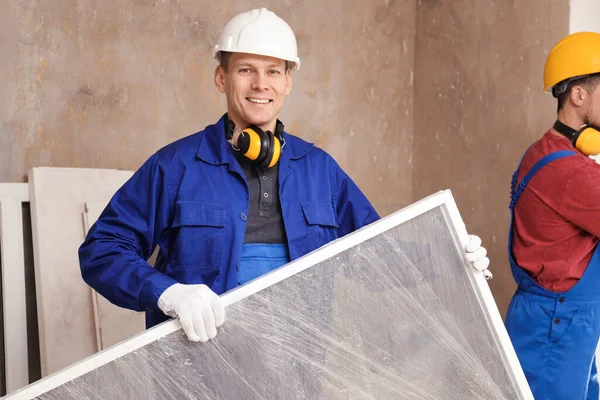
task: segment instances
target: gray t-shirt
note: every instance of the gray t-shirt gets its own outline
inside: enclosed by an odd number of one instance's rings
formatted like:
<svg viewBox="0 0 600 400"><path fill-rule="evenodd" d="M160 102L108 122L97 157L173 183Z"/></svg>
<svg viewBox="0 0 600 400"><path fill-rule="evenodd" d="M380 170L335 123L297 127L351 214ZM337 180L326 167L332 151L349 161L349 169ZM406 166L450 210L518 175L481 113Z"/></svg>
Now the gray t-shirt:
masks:
<svg viewBox="0 0 600 400"><path fill-rule="evenodd" d="M279 186L278 181L279 163L270 168L254 165L243 157L239 157L239 161L248 183L250 199L247 224L244 243L287 244L287 238L283 221L281 206L279 199Z"/></svg>

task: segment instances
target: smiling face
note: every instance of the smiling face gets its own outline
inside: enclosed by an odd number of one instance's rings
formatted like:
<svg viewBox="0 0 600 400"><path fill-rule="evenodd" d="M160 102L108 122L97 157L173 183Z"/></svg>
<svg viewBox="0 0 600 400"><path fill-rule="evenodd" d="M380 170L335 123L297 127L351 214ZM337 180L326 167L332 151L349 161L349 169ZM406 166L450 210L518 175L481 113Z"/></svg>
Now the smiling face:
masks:
<svg viewBox="0 0 600 400"><path fill-rule="evenodd" d="M270 57L243 53L232 53L228 61L227 71L219 65L216 69L214 78L215 84L220 92L225 93L227 100L227 112L229 117L239 129L243 129L250 125L255 125L264 130L274 131L278 114L287 96L291 92L292 80L290 71L286 69L286 64L284 60Z"/></svg>

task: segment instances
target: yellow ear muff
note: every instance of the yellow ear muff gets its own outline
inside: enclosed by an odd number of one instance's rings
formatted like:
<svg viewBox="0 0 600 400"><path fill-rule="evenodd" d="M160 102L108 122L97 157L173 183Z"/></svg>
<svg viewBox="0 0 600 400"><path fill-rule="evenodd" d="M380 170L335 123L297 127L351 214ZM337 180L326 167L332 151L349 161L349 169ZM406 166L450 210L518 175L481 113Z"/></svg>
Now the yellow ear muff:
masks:
<svg viewBox="0 0 600 400"><path fill-rule="evenodd" d="M279 160L282 150L282 146L279 138L269 131L264 131L259 127L252 125L242 130L234 146L232 142L232 147L235 152L242 155L254 164L258 164L269 168L275 165ZM281 130L284 128L281 126Z"/></svg>
<svg viewBox="0 0 600 400"><path fill-rule="evenodd" d="M276 137L274 137L273 146L273 155L270 164L267 166L270 168L275 165L278 161L280 156L281 150L281 145L279 139Z"/></svg>
<svg viewBox="0 0 600 400"><path fill-rule="evenodd" d="M584 154L590 156L594 156L600 154L600 131L597 130L591 127L587 127L579 133L575 143L575 147Z"/></svg>
<svg viewBox="0 0 600 400"><path fill-rule="evenodd" d="M261 149L261 140L259 134L251 128L247 128L241 131L247 133L249 137L248 144L248 148L244 155L246 157L252 160L256 160L259 157Z"/></svg>

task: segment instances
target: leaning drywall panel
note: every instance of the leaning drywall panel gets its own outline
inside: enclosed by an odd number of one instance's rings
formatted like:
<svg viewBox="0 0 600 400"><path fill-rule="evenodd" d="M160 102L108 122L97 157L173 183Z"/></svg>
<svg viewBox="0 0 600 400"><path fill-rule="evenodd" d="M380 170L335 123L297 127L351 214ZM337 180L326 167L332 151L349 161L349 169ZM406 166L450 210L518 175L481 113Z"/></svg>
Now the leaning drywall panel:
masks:
<svg viewBox="0 0 600 400"><path fill-rule="evenodd" d="M143 313L119 307L113 304L94 290L90 288L94 310L94 318L96 326L96 339L98 344L98 348L102 350L128 339L145 330L145 314ZM86 235L91 226L94 224L108 203L109 199L102 202L98 201L86 203L86 211L84 215L84 223Z"/></svg>
<svg viewBox="0 0 600 400"><path fill-rule="evenodd" d="M488 308L479 289L485 282L481 274L473 271L464 258L462 243L468 239L449 192L442 192L343 238L223 296L227 309L227 322L217 338L205 344L190 343L172 320L24 390L12 398L17 399L38 396L43 399L75 398L124 399L134 396L150 399L201 398L287 399L314 398L374 399L395 398L418 399L532 399L519 364L512 364L510 342L505 342L490 316L498 311L495 306Z"/></svg>
<svg viewBox="0 0 600 400"><path fill-rule="evenodd" d="M81 278L78 257L78 249L84 239L84 229L82 223L82 216L85 211L85 202L94 199L108 199L133 175L131 171L65 168L33 168L29 173L36 288L40 342L40 352L42 376L50 374L81 360L97 351L95 335L92 301L89 288Z"/></svg>
<svg viewBox="0 0 600 400"><path fill-rule="evenodd" d="M3 331L5 357L6 393L9 393L27 385L29 381L29 373L27 339L27 323L25 277L25 263L23 229L22 203L29 201L27 183L1 183L0 188L0 249L2 272L3 319L4 333Z"/></svg>

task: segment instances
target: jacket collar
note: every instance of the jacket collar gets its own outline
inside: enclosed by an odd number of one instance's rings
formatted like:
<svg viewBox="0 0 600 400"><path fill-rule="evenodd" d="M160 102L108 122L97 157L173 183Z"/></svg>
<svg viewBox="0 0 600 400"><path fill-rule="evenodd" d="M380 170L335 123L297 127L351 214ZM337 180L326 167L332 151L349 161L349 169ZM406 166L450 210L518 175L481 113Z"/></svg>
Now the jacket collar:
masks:
<svg viewBox="0 0 600 400"><path fill-rule="evenodd" d="M230 144L226 141L225 124L225 120L228 114L224 114L216 124L207 126L203 132L198 149L197 154L198 158L210 164L216 165L237 163ZM282 136L286 143L281 155L280 162L287 163L288 160L294 160L304 157L313 146L313 144L305 141L284 131Z"/></svg>
<svg viewBox="0 0 600 400"><path fill-rule="evenodd" d="M207 126L202 133L202 135L197 153L198 158L205 162L215 165L230 163L232 158L233 152L231 151L230 144L226 141L225 132L225 123L226 113L219 120L216 124Z"/></svg>

